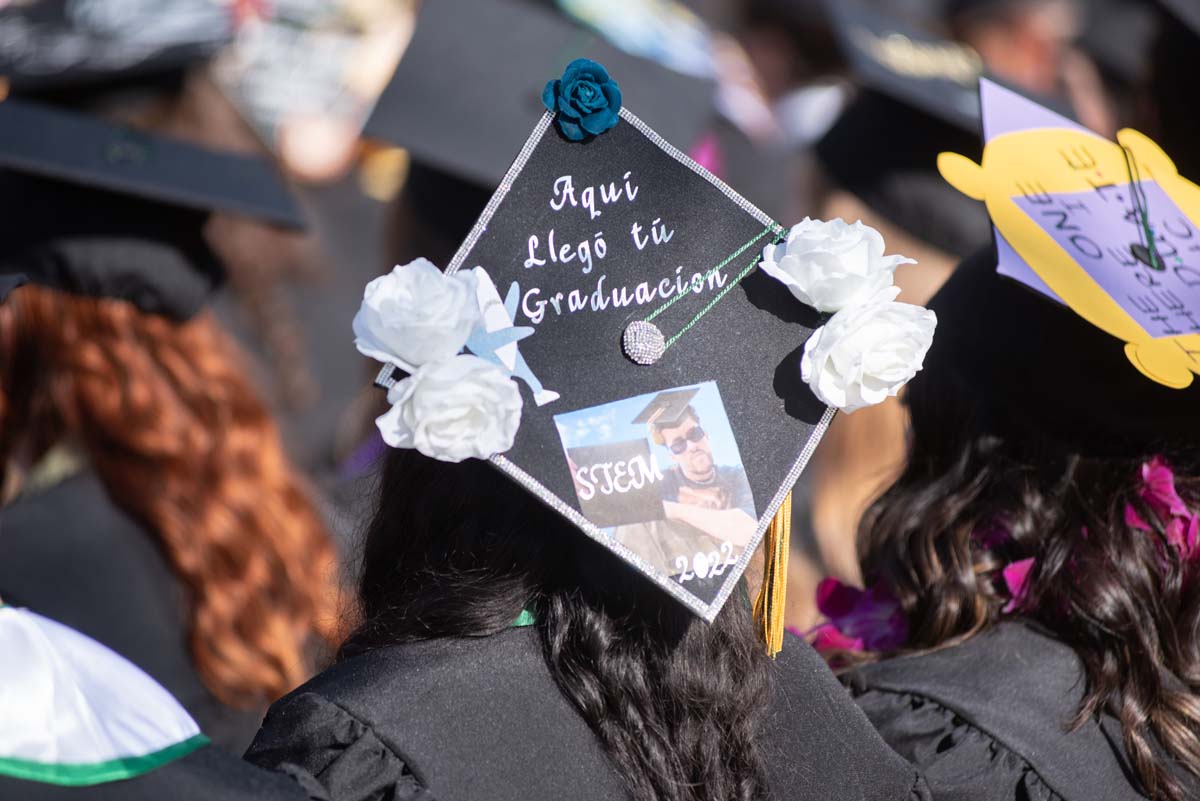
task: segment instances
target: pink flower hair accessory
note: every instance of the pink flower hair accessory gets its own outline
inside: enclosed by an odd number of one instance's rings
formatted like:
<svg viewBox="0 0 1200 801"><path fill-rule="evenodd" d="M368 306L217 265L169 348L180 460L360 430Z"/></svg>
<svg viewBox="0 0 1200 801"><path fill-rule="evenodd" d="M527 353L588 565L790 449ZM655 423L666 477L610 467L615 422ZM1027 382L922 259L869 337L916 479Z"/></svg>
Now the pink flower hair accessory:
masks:
<svg viewBox="0 0 1200 801"><path fill-rule="evenodd" d="M816 639L813 644L818 651L839 650L862 651L889 651L903 646L907 640L908 630L907 619L898 601L880 581L864 590L843 583L835 578L830 577L823 580L817 588L817 606L827 621L813 629Z"/></svg>
<svg viewBox="0 0 1200 801"><path fill-rule="evenodd" d="M1035 558L1029 557L1011 563L1004 568L1002 574L1011 599L1002 610L1006 615L1021 608L1026 600L1028 588L1029 576L1035 564Z"/></svg>
<svg viewBox="0 0 1200 801"><path fill-rule="evenodd" d="M1164 525L1164 531L1169 545L1179 550L1187 560L1200 555L1200 517L1192 513L1178 493L1173 471L1161 456L1156 456L1142 465L1141 472L1142 484L1139 490L1139 498ZM1124 512L1125 523L1133 529L1149 533L1154 529L1132 504L1127 503Z"/></svg>

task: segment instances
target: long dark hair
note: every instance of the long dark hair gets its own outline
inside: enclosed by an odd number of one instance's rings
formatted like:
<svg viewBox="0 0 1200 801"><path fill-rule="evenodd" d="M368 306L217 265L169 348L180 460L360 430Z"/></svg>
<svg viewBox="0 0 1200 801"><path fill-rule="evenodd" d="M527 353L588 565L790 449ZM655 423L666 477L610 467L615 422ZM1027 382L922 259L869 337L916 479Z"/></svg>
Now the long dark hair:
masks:
<svg viewBox="0 0 1200 801"><path fill-rule="evenodd" d="M909 457L902 475L868 510L859 533L864 575L886 584L901 603L909 622L908 650L928 650L951 644L1000 622L1012 598L1001 575L1005 566L1019 559L1036 559L1014 613L1035 619L1076 651L1086 673L1086 691L1073 725L1077 728L1105 710L1121 721L1126 749L1143 790L1150 798L1184 801L1179 776L1168 764L1200 777L1200 566L1169 540L1167 525L1142 499L1142 465L1150 458L1100 458L1036 433L997 425L979 399L979 389L933 361L906 389L912 424ZM1184 442L1160 456L1174 469L1177 489L1189 508L1200 511L1200 461ZM1127 504L1142 521L1131 525Z"/></svg>
<svg viewBox="0 0 1200 801"><path fill-rule="evenodd" d="M340 650L341 659L378 647L437 637L489 636L507 629L524 609L534 612L547 664L564 694L592 728L638 801L761 799L768 787L756 737L772 689L769 661L756 638L745 593L732 597L712 624L706 624L483 461L443 464L410 451L391 451L381 474L379 506L364 541L360 599L361 623Z"/></svg>

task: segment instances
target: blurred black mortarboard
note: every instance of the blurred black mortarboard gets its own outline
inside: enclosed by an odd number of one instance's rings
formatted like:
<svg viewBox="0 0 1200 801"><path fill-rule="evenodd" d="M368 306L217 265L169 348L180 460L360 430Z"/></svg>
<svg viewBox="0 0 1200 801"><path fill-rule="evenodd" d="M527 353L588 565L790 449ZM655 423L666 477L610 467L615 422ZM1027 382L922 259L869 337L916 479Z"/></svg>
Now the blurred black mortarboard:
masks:
<svg viewBox="0 0 1200 801"><path fill-rule="evenodd" d="M412 40L365 127L365 135L407 148L415 159L490 189L497 185L528 134L530 117L541 110L541 93L548 76L559 74L572 59L585 56L606 64L616 74L627 76L627 103L644 111L647 122L669 140L690 148L713 115L713 82L676 72L654 62L631 56L552 8L527 0L437 0L423 4Z"/></svg>
<svg viewBox="0 0 1200 801"><path fill-rule="evenodd" d="M957 256L966 256L988 242L990 231L986 214L979 205L966 202L936 174L936 159L940 151L979 152L980 123L978 80L984 69L978 55L970 48L914 29L904 22L854 0L829 0L827 7L843 45L853 75L864 88L816 147L817 158L834 183L860 198L869 207L915 237Z"/></svg>
<svg viewBox="0 0 1200 801"><path fill-rule="evenodd" d="M487 105L460 119L472 142L488 140L488 119L523 121L527 136L510 147L517 160L495 181L499 186L446 271L473 270L484 320L465 345L470 354L498 366L516 381L524 405L513 446L490 460L504 473L698 614L711 620L725 603L833 415L801 379L800 355L822 318L757 267L763 248L787 231L636 117L640 81L658 79L641 61L626 73L607 70L625 100L612 128L582 141L569 141L554 116L526 102L562 74L553 57L537 68L529 62L520 91L493 91L487 70L443 88L447 107L462 115L471 102ZM647 420L681 417L690 404L702 423L668 448L655 441ZM662 351L651 365L633 362L632 333L653 328L660 332ZM392 386L405 376L385 367L379 383ZM511 133L500 125L497 140Z"/></svg>
<svg viewBox="0 0 1200 801"><path fill-rule="evenodd" d="M233 37L233 13L230 5L212 0L135 0L131 2L84 3L73 0L23 0L0 5L0 73L18 93L52 93L115 88L135 83L143 85L172 80L188 66L208 59Z"/></svg>
<svg viewBox="0 0 1200 801"><path fill-rule="evenodd" d="M1189 28L1194 33L1200 36L1200 4L1193 0L1157 0L1164 7L1179 21Z"/></svg>
<svg viewBox="0 0 1200 801"><path fill-rule="evenodd" d="M857 82L866 87L892 97L968 133L978 133L980 129L978 81L984 70L981 58L969 47L917 29L905 21L854 0L827 0L827 8L845 52L847 62Z"/></svg>
<svg viewBox="0 0 1200 801"><path fill-rule="evenodd" d="M1105 78L1127 92L1139 90L1145 78L1149 63L1149 56L1156 29L1156 15L1154 9L1141 0L1093 0L1086 6L1087 14L1079 45L1093 58Z"/></svg>
<svg viewBox="0 0 1200 801"><path fill-rule="evenodd" d="M303 228L303 218L277 171L264 159L217 152L172 139L109 124L93 117L12 98L0 103L0 216L6 223L0 235L0 272L26 274L28 281L91 296L131 300L143 310L185 320L198 310L223 275L203 236L202 227L213 210L227 212L290 228Z"/></svg>
<svg viewBox="0 0 1200 801"><path fill-rule="evenodd" d="M1181 174L1200 182L1200 116L1195 113L1195 76L1200 70L1200 3L1195 0L1157 0L1159 29L1152 48L1149 79L1141 91L1139 100L1148 100L1154 116L1148 124L1157 142L1169 151Z"/></svg>

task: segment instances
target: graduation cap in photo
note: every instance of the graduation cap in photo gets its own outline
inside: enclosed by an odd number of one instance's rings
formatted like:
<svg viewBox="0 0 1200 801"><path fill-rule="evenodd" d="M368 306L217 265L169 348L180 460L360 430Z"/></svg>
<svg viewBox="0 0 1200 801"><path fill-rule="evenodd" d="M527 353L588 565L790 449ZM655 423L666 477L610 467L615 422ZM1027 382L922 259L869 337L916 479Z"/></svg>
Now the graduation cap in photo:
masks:
<svg viewBox="0 0 1200 801"><path fill-rule="evenodd" d="M585 56L604 63L618 74L638 77L637 83L629 82L627 102L645 110L647 122L669 140L691 148L713 114L713 81L669 69L655 62L630 55L609 43L602 35L579 24L547 4L526 0L440 0L422 4L412 40L365 126L365 136L408 148L414 159L490 190L496 188L528 134L530 116L540 112L542 90L548 75L559 74L572 59Z"/></svg>
<svg viewBox="0 0 1200 801"><path fill-rule="evenodd" d="M978 152L980 126L978 80L984 69L980 57L971 48L922 31L898 18L855 0L827 0L826 8L854 78L862 89L815 148L817 159L833 183L858 197L863 203L915 237L953 255L964 256L984 245L989 235L986 214L974 204L966 203L936 173L936 158L941 151Z"/></svg>
<svg viewBox="0 0 1200 801"><path fill-rule="evenodd" d="M787 238L789 232L638 119L624 99L638 74L620 83L600 64L582 59L569 65L561 79L543 83L544 113L527 115L530 132L486 208L443 274L426 261L405 265L369 284L354 326L358 350L386 364L377 383L388 388L391 410L377 421L386 443L449 461L482 457L708 621L721 609L768 529L777 533L771 552L786 555L777 521L790 518L785 501L834 413L801 377L805 347L826 318L800 301L761 262L768 247ZM447 413L467 427L437 433L423 416L445 407L436 388L452 386L481 406ZM439 335L409 327L409 318L434 303L442 310ZM776 590L787 570L773 573ZM783 255L771 246L772 262Z"/></svg>
<svg viewBox="0 0 1200 801"><path fill-rule="evenodd" d="M0 74L16 92L40 92L87 86L93 87L130 82L152 82L177 73L195 63L206 60L232 39L234 18L229 5L211 0L116 0L100 3L85 3L72 0L21 0L0 5Z"/></svg>
<svg viewBox="0 0 1200 801"><path fill-rule="evenodd" d="M944 153L938 163L945 178L966 195L985 202L995 226L998 272L1048 297L1045 303L1059 302L1113 338L1112 344L1147 379L1176 390L1190 386L1200 369L1200 188L1180 175L1168 154L1143 134L1126 128L1113 142L1005 87L986 80L981 83L986 147L979 163L958 154ZM1115 375L1108 380L1125 382L1126 376Z"/></svg>
<svg viewBox="0 0 1200 801"><path fill-rule="evenodd" d="M633 420L634 423L667 426L671 426L680 422L688 412L692 400L699 391L695 389L685 389L658 393Z"/></svg>
<svg viewBox="0 0 1200 801"><path fill-rule="evenodd" d="M212 211L221 211L288 228L304 227L299 210L274 166L260 158L214 151L165 137L113 125L87 115L11 98L0 103L0 214L6 222L0 237L0 274L23 274L29 282L90 296L129 300L145 311L185 320L199 311L224 274L205 240L202 229Z"/></svg>

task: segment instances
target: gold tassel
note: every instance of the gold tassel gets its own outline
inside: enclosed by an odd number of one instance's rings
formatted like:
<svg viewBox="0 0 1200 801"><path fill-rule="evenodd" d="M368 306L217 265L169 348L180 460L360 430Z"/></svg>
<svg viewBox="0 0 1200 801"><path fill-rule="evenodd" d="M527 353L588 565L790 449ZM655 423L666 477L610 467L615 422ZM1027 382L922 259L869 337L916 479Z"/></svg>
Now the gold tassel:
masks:
<svg viewBox="0 0 1200 801"><path fill-rule="evenodd" d="M792 495L789 491L769 526L766 537L763 582L754 604L753 613L769 655L774 658L782 648L785 618L785 604L788 575L788 559L790 547L790 533L792 510Z"/></svg>

